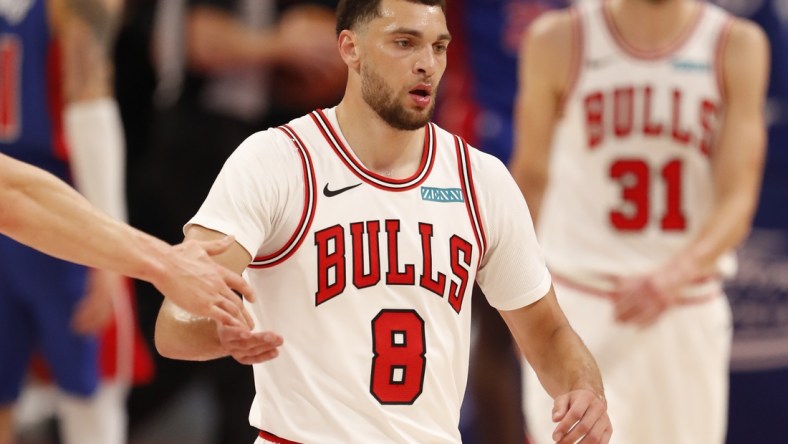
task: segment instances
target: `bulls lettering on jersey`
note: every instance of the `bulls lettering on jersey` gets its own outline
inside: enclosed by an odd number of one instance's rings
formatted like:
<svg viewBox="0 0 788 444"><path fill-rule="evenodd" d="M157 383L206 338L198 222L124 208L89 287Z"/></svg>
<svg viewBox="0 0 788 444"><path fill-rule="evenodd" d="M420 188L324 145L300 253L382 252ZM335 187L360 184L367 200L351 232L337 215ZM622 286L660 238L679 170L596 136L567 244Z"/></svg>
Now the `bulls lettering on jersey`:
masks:
<svg viewBox="0 0 788 444"><path fill-rule="evenodd" d="M683 91L685 87L678 86L666 89L649 82L638 85L624 85L602 90L588 92L582 100L586 117L587 146L593 149L603 144L607 138L620 139L627 142L631 137L658 138L668 138L678 144L697 148L704 154L709 155L714 139L714 132L719 103L707 98L700 98L689 104L683 103L689 99ZM655 92L666 96L661 99L669 101L669 115L661 120L655 119ZM682 116L682 112L689 112L691 116ZM684 120L689 120L689 124L684 124Z"/></svg>
<svg viewBox="0 0 788 444"><path fill-rule="evenodd" d="M445 241L449 244L450 267L447 271L433 270L433 225L428 223L417 223L421 242L421 266L417 274L414 263L401 263L398 244L401 220L386 220L382 221L353 222L349 224L351 260L349 267L345 252L347 247L344 227L336 225L317 231L314 236L317 249L318 286L314 303L318 305L340 294L345 290L350 275L352 284L357 290L374 286L381 282L381 263L384 270L385 285L418 285L440 297L445 297L453 309L459 314L468 284L473 247L470 242L455 234ZM381 257L379 246L381 242L381 226L385 227L386 257ZM447 274L454 277L447 281Z"/></svg>

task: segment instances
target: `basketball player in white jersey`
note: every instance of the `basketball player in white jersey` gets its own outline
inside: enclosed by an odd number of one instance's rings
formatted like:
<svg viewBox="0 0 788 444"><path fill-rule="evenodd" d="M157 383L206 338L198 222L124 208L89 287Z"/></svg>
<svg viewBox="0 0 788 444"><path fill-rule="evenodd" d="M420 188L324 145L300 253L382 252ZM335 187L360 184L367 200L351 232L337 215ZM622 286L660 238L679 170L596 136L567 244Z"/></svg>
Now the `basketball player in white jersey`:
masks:
<svg viewBox="0 0 788 444"><path fill-rule="evenodd" d="M521 90L519 94L517 150L511 169L528 201L563 310L600 365L616 435L610 442L629 444L722 444L726 429L728 362L732 328L729 305L722 291L722 279L734 273L733 249L746 237L757 202L765 150L764 100L769 62L768 43L762 31L752 23L734 18L713 5L689 0L614 0L584 3L579 8L547 14L534 25L522 49ZM538 386L535 374L526 372L525 407L528 426L536 444L551 443L551 419L543 410L551 401Z"/></svg>
<svg viewBox="0 0 788 444"><path fill-rule="evenodd" d="M188 239L211 239L231 233L238 242L216 260L247 277L259 298L251 307L258 329L251 335L184 313L168 302L162 306L155 336L159 352L172 358L199 360L230 355L254 366L257 393L250 415L251 424L260 430L259 443L459 442L459 413L468 371L471 285L476 280L512 330L516 340L556 400L552 409L561 443L608 443L611 428L595 363L558 308L523 197L503 164L429 122L450 39L443 0L341 0L338 9L339 52L350 70L345 95L338 107L313 112L284 126L250 136L228 160L198 214L186 225Z"/></svg>

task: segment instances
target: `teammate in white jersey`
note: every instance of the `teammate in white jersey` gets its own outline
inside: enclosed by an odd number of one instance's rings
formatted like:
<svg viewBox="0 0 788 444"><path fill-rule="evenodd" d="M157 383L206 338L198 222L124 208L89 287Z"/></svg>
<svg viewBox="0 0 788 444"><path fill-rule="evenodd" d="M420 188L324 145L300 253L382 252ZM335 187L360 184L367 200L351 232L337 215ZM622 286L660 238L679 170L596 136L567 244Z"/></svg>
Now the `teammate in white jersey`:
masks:
<svg viewBox="0 0 788 444"><path fill-rule="evenodd" d="M158 350L166 356L183 359L212 359L230 354L241 362L253 363L257 391L249 421L261 430L258 442L361 443L396 442L426 443L459 442L459 413L467 377L470 334L470 300L473 281L477 281L511 328L520 348L538 370L546 389L556 398L554 412L561 443L606 443L612 433L596 363L560 312L522 195L503 164L430 123L437 87L446 66L446 50L450 40L443 0L347 0L338 5L338 49L349 70L345 96L336 108L315 111L282 127L255 134L245 141L228 160L198 214L186 226L187 239L212 239L225 233L234 235L238 243L216 259L238 273L244 271L259 298L251 307L258 328L253 334L190 316L166 301L159 315L156 336Z"/></svg>
<svg viewBox="0 0 788 444"><path fill-rule="evenodd" d="M517 151L511 169L526 197L567 318L597 359L605 381L616 444L676 444L723 443L726 429L728 364L732 327L729 307L722 290L722 280L736 269L732 251L747 235L757 203L765 151L764 99L769 61L768 43L762 31L753 23L733 18L715 6L690 0L609 0L545 15L534 25L523 46L518 111ZM536 444L551 443L551 418L542 410L551 400L539 389L534 372L525 372L526 418Z"/></svg>

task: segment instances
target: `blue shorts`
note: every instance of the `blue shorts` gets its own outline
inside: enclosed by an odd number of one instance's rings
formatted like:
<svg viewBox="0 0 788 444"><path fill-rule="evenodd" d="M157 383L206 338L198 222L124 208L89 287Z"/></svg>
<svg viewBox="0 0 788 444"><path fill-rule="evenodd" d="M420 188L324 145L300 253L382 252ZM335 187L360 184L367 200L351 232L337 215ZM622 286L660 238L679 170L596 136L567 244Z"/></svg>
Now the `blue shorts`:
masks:
<svg viewBox="0 0 788 444"><path fill-rule="evenodd" d="M40 352L47 363L57 385L69 394L80 396L91 396L98 385L98 346L96 337L76 334L70 327L71 319L77 303L85 295L87 271L85 267L50 257L18 243L4 236L0 236L0 406L17 400L30 364L31 355L35 351Z"/></svg>

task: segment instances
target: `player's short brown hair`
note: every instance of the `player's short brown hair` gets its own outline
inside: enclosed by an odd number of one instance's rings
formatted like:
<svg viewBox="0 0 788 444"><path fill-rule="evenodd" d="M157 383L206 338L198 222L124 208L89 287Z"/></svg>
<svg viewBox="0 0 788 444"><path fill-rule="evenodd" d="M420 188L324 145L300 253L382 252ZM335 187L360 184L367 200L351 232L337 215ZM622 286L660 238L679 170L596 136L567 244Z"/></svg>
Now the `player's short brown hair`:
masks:
<svg viewBox="0 0 788 444"><path fill-rule="evenodd" d="M379 8L382 0L340 0L337 9L336 31L338 35L344 29L350 30L375 18L380 17L380 12ZM432 6L440 6L445 16L446 13L446 0L405 0L413 3L417 3Z"/></svg>

